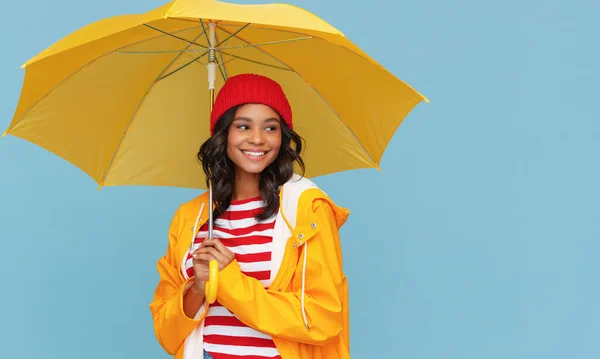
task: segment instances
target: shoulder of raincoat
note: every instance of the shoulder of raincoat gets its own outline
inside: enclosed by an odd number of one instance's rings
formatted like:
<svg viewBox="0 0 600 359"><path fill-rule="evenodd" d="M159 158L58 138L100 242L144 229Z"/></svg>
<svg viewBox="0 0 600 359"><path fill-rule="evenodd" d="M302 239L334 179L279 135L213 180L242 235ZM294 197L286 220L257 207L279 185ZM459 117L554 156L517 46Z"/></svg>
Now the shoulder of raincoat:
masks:
<svg viewBox="0 0 600 359"><path fill-rule="evenodd" d="M243 274L235 260L220 272L217 300L237 316L243 323L272 337L283 359L324 359L349 358L349 325L347 280L343 270L339 230L349 216L349 210L338 206L310 180L296 175L282 187L280 194L280 205L274 228L271 279L271 285L266 290L259 281ZM169 229L169 238L166 254L156 263L160 278L150 305L156 337L163 348L177 359L203 358L203 323L208 307L205 302L193 318L187 317L183 310L183 296L194 280L181 269L190 246L200 227L208 218L208 194L204 194L185 204L176 211Z"/></svg>

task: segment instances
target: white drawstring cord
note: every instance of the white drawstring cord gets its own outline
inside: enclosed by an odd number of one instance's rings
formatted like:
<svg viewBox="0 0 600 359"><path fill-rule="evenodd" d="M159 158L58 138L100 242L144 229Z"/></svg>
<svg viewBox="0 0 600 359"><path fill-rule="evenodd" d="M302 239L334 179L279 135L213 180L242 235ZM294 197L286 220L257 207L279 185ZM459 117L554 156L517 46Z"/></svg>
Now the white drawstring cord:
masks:
<svg viewBox="0 0 600 359"><path fill-rule="evenodd" d="M301 306L302 314L305 326L306 326L307 330L311 330L309 325L306 317L305 304L305 290L306 274L307 254L307 250L308 242L304 242L304 257L303 264L302 281L301 302ZM286 217L283 210L283 187L280 187L280 203L279 210L285 223L290 231L293 233L293 229Z"/></svg>
<svg viewBox="0 0 600 359"><path fill-rule="evenodd" d="M305 290L306 272L307 256L307 252L308 242L304 242L304 258L303 262L302 283L302 287L301 306L304 323L308 331L310 328L306 317L305 306Z"/></svg>
<svg viewBox="0 0 600 359"><path fill-rule="evenodd" d="M197 232L197 226L204 208L206 204L202 203L196 219L192 235L192 238L189 250L189 253L191 256Z"/></svg>

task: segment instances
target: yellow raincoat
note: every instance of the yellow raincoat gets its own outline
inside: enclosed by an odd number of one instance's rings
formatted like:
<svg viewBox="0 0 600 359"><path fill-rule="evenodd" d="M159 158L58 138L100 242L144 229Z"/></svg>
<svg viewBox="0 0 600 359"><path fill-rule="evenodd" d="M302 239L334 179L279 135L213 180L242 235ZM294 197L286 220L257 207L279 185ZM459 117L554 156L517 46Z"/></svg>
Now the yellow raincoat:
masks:
<svg viewBox="0 0 600 359"><path fill-rule="evenodd" d="M348 210L335 205L328 196L308 179L295 176L281 188L280 205L274 229L271 276L272 284L266 290L260 282L243 274L235 260L220 272L217 300L237 316L243 323L272 337L283 359L349 359L349 326L347 281L342 268L342 255L338 230L345 222L349 214ZM183 295L192 284L194 278L186 278L181 269L189 247L200 228L208 219L208 195L205 193L180 207L173 218L169 231L169 241L166 253L158 262L157 266L160 277L150 308L153 316L155 334L162 347L177 359L202 359L203 345L202 335L203 321L209 306L203 304L194 318L187 317L183 310Z"/></svg>

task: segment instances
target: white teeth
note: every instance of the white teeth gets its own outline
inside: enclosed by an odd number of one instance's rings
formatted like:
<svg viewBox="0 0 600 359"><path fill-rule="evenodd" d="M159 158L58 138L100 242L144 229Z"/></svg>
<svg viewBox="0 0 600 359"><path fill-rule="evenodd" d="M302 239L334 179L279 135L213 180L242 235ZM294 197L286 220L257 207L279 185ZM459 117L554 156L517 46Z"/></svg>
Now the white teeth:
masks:
<svg viewBox="0 0 600 359"><path fill-rule="evenodd" d="M244 154L252 156L262 156L267 152L254 152L246 151L242 151Z"/></svg>

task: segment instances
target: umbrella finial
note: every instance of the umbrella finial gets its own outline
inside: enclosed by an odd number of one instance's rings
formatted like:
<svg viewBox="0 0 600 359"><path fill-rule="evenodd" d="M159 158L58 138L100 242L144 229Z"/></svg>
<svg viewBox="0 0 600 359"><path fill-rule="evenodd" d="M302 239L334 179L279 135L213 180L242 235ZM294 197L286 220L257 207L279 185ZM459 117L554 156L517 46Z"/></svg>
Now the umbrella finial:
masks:
<svg viewBox="0 0 600 359"><path fill-rule="evenodd" d="M1 136L0 138L4 138L7 134L7 132L4 132Z"/></svg>

